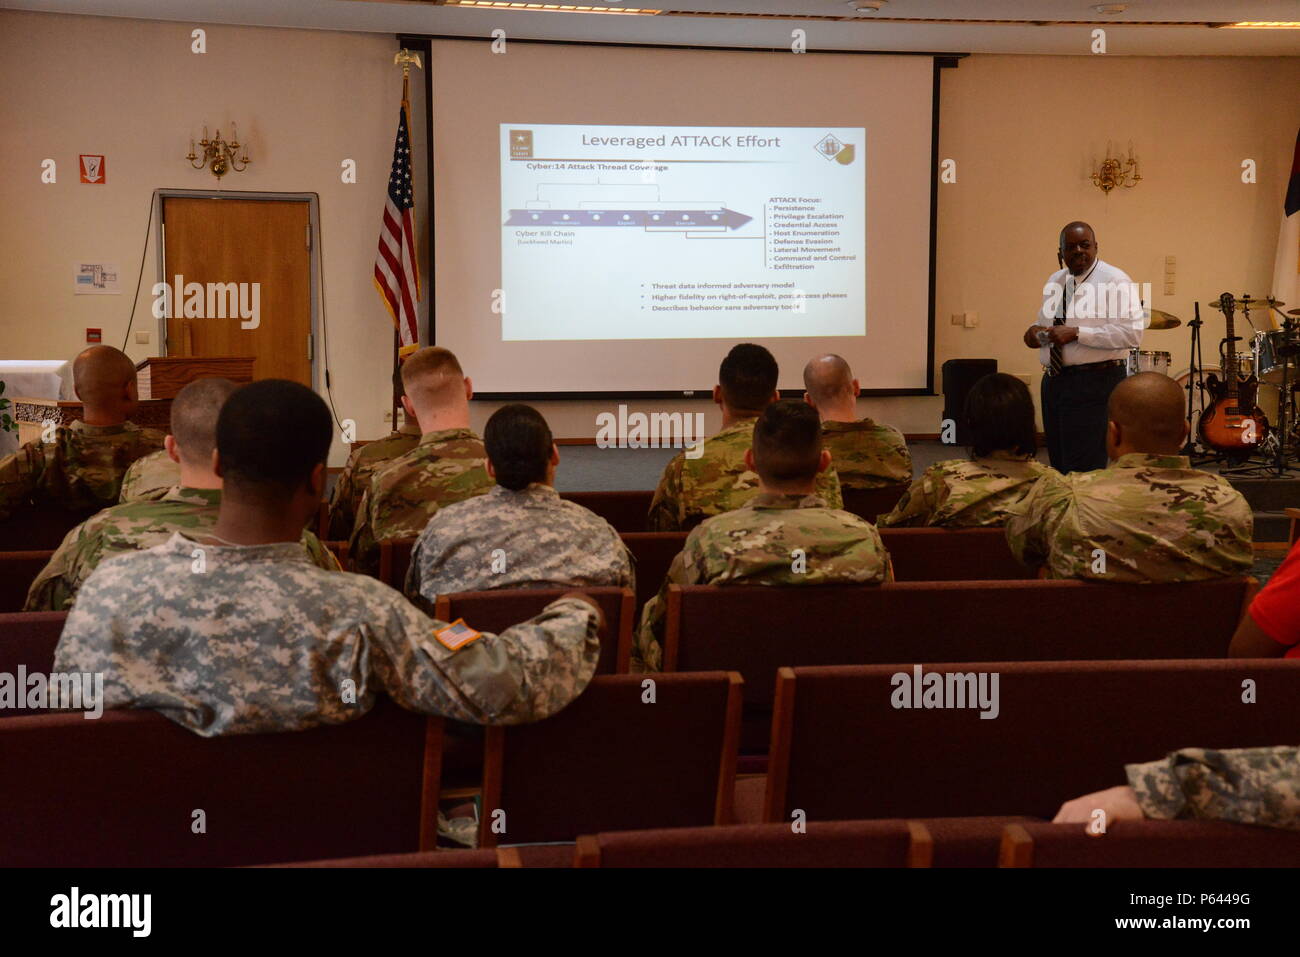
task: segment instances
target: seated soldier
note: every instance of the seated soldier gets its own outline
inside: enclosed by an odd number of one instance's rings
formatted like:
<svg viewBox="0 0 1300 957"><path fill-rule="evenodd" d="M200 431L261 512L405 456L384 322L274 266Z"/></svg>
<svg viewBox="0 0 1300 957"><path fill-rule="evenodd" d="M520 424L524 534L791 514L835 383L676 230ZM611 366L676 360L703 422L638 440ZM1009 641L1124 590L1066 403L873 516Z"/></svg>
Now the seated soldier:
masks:
<svg viewBox="0 0 1300 957"><path fill-rule="evenodd" d="M130 502L104 509L70 531L28 590L24 611L65 610L71 606L80 587L100 563L121 552L147 549L166 542L176 530L196 535L210 532L217 522L222 482L212 469L219 409L237 386L225 378L204 378L187 384L174 398L171 409L171 434L167 435L165 453L178 468L181 480L159 499ZM324 548L313 533L305 530L300 541L315 565L334 572L342 570L331 552Z"/></svg>
<svg viewBox="0 0 1300 957"><path fill-rule="evenodd" d="M963 411L971 439L969 458L946 460L933 464L918 478L890 512L879 517L879 526L934 526L955 528L1004 525L1008 509L1017 504L1028 494L1037 480L1051 469L1035 460L1037 448L1033 399L1024 383L1012 375L996 373L981 377L969 391Z"/></svg>
<svg viewBox="0 0 1300 957"><path fill-rule="evenodd" d="M1014 555L1027 566L1045 564L1048 578L1076 578L1118 582L1180 582L1249 574L1253 564L1251 507L1223 477L1191 467L1187 457L1178 454L1187 433L1183 392L1174 380L1158 373L1140 373L1124 380L1111 392L1108 407L1107 451L1112 461L1107 469L1061 475L1050 471L1008 515L1005 532Z"/></svg>
<svg viewBox="0 0 1300 957"><path fill-rule="evenodd" d="M597 665L600 612L593 602L576 593L550 603L541 614L496 636L428 618L393 589L369 577L313 567L299 541L305 522L318 510L334 424L326 404L306 386L269 378L240 387L224 404L218 420L215 470L224 483L218 520L210 532L192 537L177 531L165 545L117 556L100 565L83 587L56 649L54 670L104 673L104 707L149 707L204 736L295 730L349 721L367 713L381 690L407 709L475 723L518 723L544 718L564 707L586 687Z"/></svg>
<svg viewBox="0 0 1300 957"><path fill-rule="evenodd" d="M74 387L83 406L83 417L68 426L59 426L48 439L34 439L0 461L0 520L21 508L48 507L69 510L107 507L117 501L124 472L133 461L162 447L165 435L154 429L141 428L128 420L138 407L136 369L128 356L113 347L100 345L85 349L73 362Z"/></svg>
<svg viewBox="0 0 1300 957"><path fill-rule="evenodd" d="M819 585L842 583L878 583L893 579L889 558L876 527L856 515L831 507L815 492L818 476L830 468L830 453L823 448L820 424L815 410L798 400L780 400L768 406L754 427L752 448L745 451L745 466L758 474L760 492L735 510L707 519L688 535L683 549L673 561L662 589L644 608L633 658L634 670L660 671L663 628L668 584Z"/></svg>
<svg viewBox="0 0 1300 957"><path fill-rule="evenodd" d="M684 449L667 464L652 499L647 521L649 531L685 531L693 528L704 519L739 507L759 493L758 478L744 463L752 442L754 423L768 405L779 398L777 387L779 372L775 359L765 347L745 342L732 348L721 364L718 384L713 389L713 401L722 409L723 429L703 444L702 454L691 458ZM839 481L833 466L817 475L817 491L830 507L838 509L843 505Z"/></svg>
<svg viewBox="0 0 1300 957"><path fill-rule="evenodd" d="M1129 783L1064 802L1053 822L1091 824L1096 810L1104 811L1106 826L1118 820L1169 819L1209 819L1279 828L1300 829L1300 749L1292 745L1219 750L1188 748L1173 752L1159 761L1124 766Z"/></svg>
<svg viewBox="0 0 1300 957"><path fill-rule="evenodd" d="M123 478L119 495L119 503L159 500L174 487L181 484L180 466L170 456L167 450L163 449L141 457L130 465Z"/></svg>
<svg viewBox="0 0 1300 957"><path fill-rule="evenodd" d="M469 428L468 400L472 397L472 382L464 374L454 353L439 347L427 347L414 353L403 363L401 372L406 394L401 398L404 409L424 430L417 446L389 461L374 473L358 507L350 538L349 557L354 570L375 575L379 564L379 541L417 537L438 508L485 493L493 483L486 470L486 453L481 439Z"/></svg>
<svg viewBox="0 0 1300 957"><path fill-rule="evenodd" d="M838 355L828 354L811 360L804 369L805 401L817 410L822 422L823 440L832 457L832 463L843 489L870 489L910 482L912 478L912 461L904 436L899 430L866 417L857 420L856 400L860 392L859 381L853 377L848 362Z"/></svg>
<svg viewBox="0 0 1300 957"><path fill-rule="evenodd" d="M559 455L546 420L533 408L518 403L499 408L487 422L484 435L488 473L497 483L485 494L439 509L420 535L413 552L406 585L407 593L433 603L439 594L506 588L584 587L601 586L635 587L631 556L612 525L579 504L561 499L553 487Z"/></svg>
<svg viewBox="0 0 1300 957"><path fill-rule="evenodd" d="M422 435L420 425L411 407L404 403L405 421L401 428L391 432L385 437L353 449L345 466L334 486L328 510L328 537L332 540L347 540L354 525L359 503L374 474L394 459L410 451L418 445ZM396 394L402 397L406 395L400 367L393 375Z"/></svg>

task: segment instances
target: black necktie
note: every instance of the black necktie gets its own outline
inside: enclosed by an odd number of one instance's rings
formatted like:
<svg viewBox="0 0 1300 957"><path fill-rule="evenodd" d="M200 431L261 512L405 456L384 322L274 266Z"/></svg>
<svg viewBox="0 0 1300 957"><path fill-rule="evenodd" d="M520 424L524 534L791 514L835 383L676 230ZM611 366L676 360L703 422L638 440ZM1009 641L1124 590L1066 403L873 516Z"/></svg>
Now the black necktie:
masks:
<svg viewBox="0 0 1300 957"><path fill-rule="evenodd" d="M1049 362L1050 374L1054 376L1061 373L1063 366L1063 346L1054 341L1050 346L1049 355ZM1059 316L1055 318L1053 325L1060 326L1065 324L1067 295L1064 287L1063 291ZM1068 288L1068 276L1066 282Z"/></svg>

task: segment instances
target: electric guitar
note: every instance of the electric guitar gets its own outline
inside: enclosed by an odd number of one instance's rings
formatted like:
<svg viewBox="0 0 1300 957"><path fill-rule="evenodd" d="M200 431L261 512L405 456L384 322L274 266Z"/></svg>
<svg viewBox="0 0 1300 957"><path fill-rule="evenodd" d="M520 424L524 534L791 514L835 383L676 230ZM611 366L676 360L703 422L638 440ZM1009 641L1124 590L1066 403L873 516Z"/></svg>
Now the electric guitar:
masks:
<svg viewBox="0 0 1300 957"><path fill-rule="evenodd" d="M1219 304L1226 321L1227 343L1222 382L1212 373L1207 376L1206 386L1212 397L1212 401L1199 420L1198 434L1206 446L1225 453L1253 452L1265 439L1269 430L1268 420L1257 404L1258 378L1254 373L1245 378L1239 374L1234 331L1234 298L1226 292L1220 296Z"/></svg>

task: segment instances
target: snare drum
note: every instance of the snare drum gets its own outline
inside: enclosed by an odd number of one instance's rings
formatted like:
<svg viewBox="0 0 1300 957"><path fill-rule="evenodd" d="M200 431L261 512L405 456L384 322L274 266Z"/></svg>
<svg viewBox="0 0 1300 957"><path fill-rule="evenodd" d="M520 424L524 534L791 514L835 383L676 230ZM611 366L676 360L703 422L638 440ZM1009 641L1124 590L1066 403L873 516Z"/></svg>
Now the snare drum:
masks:
<svg viewBox="0 0 1300 957"><path fill-rule="evenodd" d="M1133 349L1129 351L1127 362L1127 375L1131 376L1143 372L1155 372L1168 376L1171 365L1172 353L1161 351L1145 351Z"/></svg>

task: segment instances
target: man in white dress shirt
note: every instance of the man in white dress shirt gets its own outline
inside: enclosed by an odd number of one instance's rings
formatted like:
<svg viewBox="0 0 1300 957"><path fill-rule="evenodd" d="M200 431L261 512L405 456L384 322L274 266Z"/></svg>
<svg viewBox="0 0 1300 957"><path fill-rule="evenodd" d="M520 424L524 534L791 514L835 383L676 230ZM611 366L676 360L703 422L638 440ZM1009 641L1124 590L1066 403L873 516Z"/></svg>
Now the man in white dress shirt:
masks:
<svg viewBox="0 0 1300 957"><path fill-rule="evenodd" d="M1143 306L1137 286L1126 273L1097 258L1098 246L1092 227L1082 222L1071 222L1060 233L1058 261L1064 267L1052 275L1044 287L1044 304L1036 322L1025 331L1024 343L1037 350L1044 369L1041 392L1041 410L1051 465L1062 473L1106 468L1107 403L1111 390L1126 377L1126 362L1129 350L1139 348L1145 323Z"/></svg>

